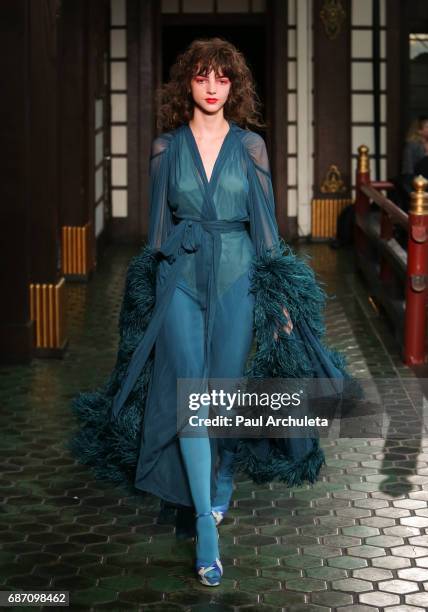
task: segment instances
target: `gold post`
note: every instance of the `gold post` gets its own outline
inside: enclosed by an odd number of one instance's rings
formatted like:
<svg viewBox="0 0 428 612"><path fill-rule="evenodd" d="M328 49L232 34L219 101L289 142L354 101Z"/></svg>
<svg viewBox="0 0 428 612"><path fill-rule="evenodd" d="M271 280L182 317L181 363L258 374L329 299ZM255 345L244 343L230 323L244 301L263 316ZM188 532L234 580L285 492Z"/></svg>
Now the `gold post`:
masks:
<svg viewBox="0 0 428 612"><path fill-rule="evenodd" d="M424 215L428 214L428 194L425 190L428 185L428 180L421 175L418 176L413 179L413 187L414 189L411 194L410 211L413 214L420 215Z"/></svg>
<svg viewBox="0 0 428 612"><path fill-rule="evenodd" d="M358 173L368 173L370 170L369 152L369 148L365 145L360 145L358 148L358 162L357 169Z"/></svg>

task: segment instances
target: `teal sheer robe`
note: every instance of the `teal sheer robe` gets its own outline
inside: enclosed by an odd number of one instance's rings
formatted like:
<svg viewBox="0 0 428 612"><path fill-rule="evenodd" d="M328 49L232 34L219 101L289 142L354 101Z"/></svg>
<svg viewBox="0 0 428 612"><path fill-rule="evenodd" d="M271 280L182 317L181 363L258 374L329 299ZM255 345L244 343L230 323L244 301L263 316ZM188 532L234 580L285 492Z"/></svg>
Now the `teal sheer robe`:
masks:
<svg viewBox="0 0 428 612"><path fill-rule="evenodd" d="M128 270L120 319L121 338L116 366L106 386L95 394L85 393L75 399L74 408L83 426L73 439L72 448L82 461L93 466L99 476L132 483L143 490L149 490L170 501L185 505L192 504L183 466L179 459L176 431L176 398L172 389L175 375L213 376L212 351L221 347L223 330L214 324L225 307L232 313L242 309L241 325L231 332L241 353L222 377L292 377L349 378L344 355L324 345L323 307L327 297L307 262L295 255L279 236L275 215L275 204L265 143L260 135L231 123L208 182L194 137L187 123L154 139L150 164L150 221L148 243L140 255L132 261ZM240 439L235 465L259 483L277 478L291 485L314 481L324 460L317 436L306 438ZM168 321L178 320L182 304L190 318L188 333L174 338L174 326L169 327L169 344L162 336ZM203 322L194 338L195 350L180 352L180 343L195 331L191 325L192 316ZM250 332L256 348L244 371L239 371L247 356L248 343L238 341ZM287 306L294 327L290 336L279 327L286 323L282 307ZM201 357L188 370L194 352ZM276 329L280 335L278 340L273 339ZM215 488L215 473L211 480Z"/></svg>

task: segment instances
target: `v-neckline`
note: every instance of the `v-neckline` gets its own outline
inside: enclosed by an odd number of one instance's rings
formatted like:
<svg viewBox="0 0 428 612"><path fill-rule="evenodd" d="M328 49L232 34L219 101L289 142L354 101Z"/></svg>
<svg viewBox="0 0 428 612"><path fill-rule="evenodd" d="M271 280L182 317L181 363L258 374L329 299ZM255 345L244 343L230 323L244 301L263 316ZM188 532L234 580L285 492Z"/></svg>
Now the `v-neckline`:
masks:
<svg viewBox="0 0 428 612"><path fill-rule="evenodd" d="M191 128L190 127L189 122L185 124L188 133L192 142L193 148L200 166L202 175L206 185L210 187L212 184L219 161L221 159L225 146L226 142L231 134L232 129L232 125L230 121L228 121L229 129L224 138L221 145L213 166L211 174L209 181L203 162L196 139Z"/></svg>

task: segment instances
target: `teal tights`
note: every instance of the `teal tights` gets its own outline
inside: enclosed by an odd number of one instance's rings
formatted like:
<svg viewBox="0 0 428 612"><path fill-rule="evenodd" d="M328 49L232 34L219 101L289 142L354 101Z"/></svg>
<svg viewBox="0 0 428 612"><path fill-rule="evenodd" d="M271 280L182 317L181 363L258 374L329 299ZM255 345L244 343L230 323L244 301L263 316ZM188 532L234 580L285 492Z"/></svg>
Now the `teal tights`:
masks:
<svg viewBox="0 0 428 612"><path fill-rule="evenodd" d="M179 437L180 446L188 477L192 496L197 514L211 512L211 496L210 489L211 467L211 452L210 441L208 437ZM217 530L214 519L211 514L197 519L196 526L198 538L196 555L198 560L204 565L208 565L219 556Z"/></svg>
<svg viewBox="0 0 428 612"><path fill-rule="evenodd" d="M217 305L212 339L210 377L215 378L230 378L241 377L252 342L254 297L249 291L249 276L245 273L223 294ZM175 293L172 305L168 312L163 328L166 346L173 341L175 347L181 348L169 355L174 359L175 366L171 373L175 382L176 377L197 378L201 376L200 369L203 359L204 318L202 312L190 296L178 288ZM229 477L230 459L236 447L236 440L222 440L219 445L220 470L216 498L211 500L211 446L208 436L194 437L179 436L179 443L194 506L197 514L210 512L212 501L217 505L230 496L231 481L230 477L223 482L221 476L223 470ZM213 515L200 518L196 521L198 539L197 552L198 561L209 563L219 556L217 532ZM208 416L201 409L198 416Z"/></svg>

